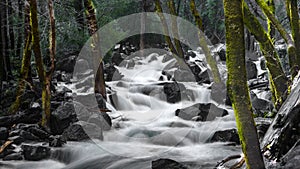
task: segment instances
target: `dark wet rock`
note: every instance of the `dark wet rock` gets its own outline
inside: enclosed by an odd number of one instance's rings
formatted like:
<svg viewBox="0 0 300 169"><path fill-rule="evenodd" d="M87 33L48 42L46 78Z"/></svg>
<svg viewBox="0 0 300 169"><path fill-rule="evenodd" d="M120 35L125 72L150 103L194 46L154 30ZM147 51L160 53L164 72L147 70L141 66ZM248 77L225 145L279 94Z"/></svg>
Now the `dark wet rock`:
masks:
<svg viewBox="0 0 300 169"><path fill-rule="evenodd" d="M95 113L91 115L87 121L87 122L95 124L99 127L100 127L105 131L107 131L111 129L112 123L111 118L106 114L108 113L102 112L98 112L100 113Z"/></svg>
<svg viewBox="0 0 300 169"><path fill-rule="evenodd" d="M22 153L13 153L11 154L10 154L4 157L3 160L4 161L9 161L13 160L17 161L22 160L24 159L24 155L23 157Z"/></svg>
<svg viewBox="0 0 300 169"><path fill-rule="evenodd" d="M74 54L73 56L69 56L69 57L58 60L58 62L56 64L56 70L59 70L64 71L70 73L72 73L73 72L76 61L76 57Z"/></svg>
<svg viewBox="0 0 300 169"><path fill-rule="evenodd" d="M57 136L52 136L50 137L49 146L52 147L62 147L66 142L62 136L60 135L55 135Z"/></svg>
<svg viewBox="0 0 300 169"><path fill-rule="evenodd" d="M227 129L229 130L218 131L214 133L214 134L209 141L210 142L233 142L237 144L240 144L240 142L238 134L236 129Z"/></svg>
<svg viewBox="0 0 300 169"><path fill-rule="evenodd" d="M300 104L299 100L300 94L300 85L297 85L292 89L290 94L279 110L266 133L262 142L261 143L261 147L264 147L267 155L266 156L267 159L279 159L287 153L296 143L300 137L300 132L299 134L300 128ZM295 81L295 84L299 83L300 78Z"/></svg>
<svg viewBox="0 0 300 169"><path fill-rule="evenodd" d="M266 63L266 62L263 58L260 63L260 66L262 70L267 70Z"/></svg>
<svg viewBox="0 0 300 169"><path fill-rule="evenodd" d="M258 71L255 63L251 61L247 60L249 61L246 61L247 78L248 80L257 78L257 73Z"/></svg>
<svg viewBox="0 0 300 169"><path fill-rule="evenodd" d="M55 135L58 134L62 134L65 128L66 129L70 124L70 123L74 122L77 120L76 115L73 104L69 102L65 102L64 104L58 107L55 111L51 113L50 121L50 125L51 133Z"/></svg>
<svg viewBox="0 0 300 169"><path fill-rule="evenodd" d="M261 140L262 140L270 125L272 121L272 119L271 118L267 118L257 117L259 118L255 118L255 122L257 130L258 136L261 142Z"/></svg>
<svg viewBox="0 0 300 169"><path fill-rule="evenodd" d="M178 69L176 69L174 73L174 80L181 82L195 82L196 80L194 76L190 70Z"/></svg>
<svg viewBox="0 0 300 169"><path fill-rule="evenodd" d="M294 169L299 168L300 164L300 142L298 141L284 157L282 157L278 163L274 163L267 167L270 169Z"/></svg>
<svg viewBox="0 0 300 169"><path fill-rule="evenodd" d="M28 129L26 130L39 138L43 140L48 139L50 135L49 133L37 127L31 127Z"/></svg>
<svg viewBox="0 0 300 169"><path fill-rule="evenodd" d="M217 53L221 61L226 61L226 47L227 46L223 45L222 46L218 48Z"/></svg>
<svg viewBox="0 0 300 169"><path fill-rule="evenodd" d="M31 133L27 131L21 130L20 132L20 136L26 140L31 141L39 141L40 140L39 137L38 137Z"/></svg>
<svg viewBox="0 0 300 169"><path fill-rule="evenodd" d="M106 109L106 102L102 95L99 93L95 93L95 97L98 104L98 107L101 109Z"/></svg>
<svg viewBox="0 0 300 169"><path fill-rule="evenodd" d="M152 169L187 169L189 168L184 165L176 161L169 159L157 159L159 160L152 161Z"/></svg>
<svg viewBox="0 0 300 169"><path fill-rule="evenodd" d="M167 102L171 103L175 103L181 101L182 97L181 97L183 93L186 89L184 85L176 82L172 82L174 83L165 83L163 86L164 94L165 92Z"/></svg>
<svg viewBox="0 0 300 169"><path fill-rule="evenodd" d="M113 64L118 65L121 63L122 63L122 62L124 59L121 54L117 52L113 52L112 54L111 61Z"/></svg>
<svg viewBox="0 0 300 169"><path fill-rule="evenodd" d="M196 56L196 54L192 51L188 51L187 54L188 57L195 58Z"/></svg>
<svg viewBox="0 0 300 169"><path fill-rule="evenodd" d="M106 81L117 81L121 79L122 79L123 75L119 72L120 71L113 66L115 65L106 64L104 68L105 78Z"/></svg>
<svg viewBox="0 0 300 169"><path fill-rule="evenodd" d="M7 140L7 139L9 135L8 129L5 127L0 127L0 140Z"/></svg>
<svg viewBox="0 0 300 169"><path fill-rule="evenodd" d="M13 141L14 144L19 145L27 140L24 140L26 139L21 136L14 136L10 137L7 139Z"/></svg>
<svg viewBox="0 0 300 169"><path fill-rule="evenodd" d="M37 95L41 95L41 89L37 89L38 92L36 93L31 90L25 90L25 92L21 95L21 99L22 101L20 105L20 110L25 110L29 108L30 108L30 104L38 99L40 97Z"/></svg>
<svg viewBox="0 0 300 169"><path fill-rule="evenodd" d="M103 138L103 136L102 129L95 124L89 123L82 121L80 121L73 124L66 129L63 134L63 138L68 141L82 141L87 140L91 138L94 138L102 140Z"/></svg>
<svg viewBox="0 0 300 169"><path fill-rule="evenodd" d="M255 93L251 91L250 93L252 105L254 112L254 113L260 117L264 117L266 113L271 112L273 109L274 108L272 102L264 99L258 98L256 94Z"/></svg>
<svg viewBox="0 0 300 169"><path fill-rule="evenodd" d="M188 120L192 120L203 121L212 120L216 117L222 117L228 115L228 114L227 110L217 107L216 105L211 103L206 104L200 103L199 103L192 105L192 106L181 109L177 109L175 112L175 115L183 119Z"/></svg>
<svg viewBox="0 0 300 169"><path fill-rule="evenodd" d="M13 124L24 123L33 124L39 122L41 118L41 109L39 108L31 108L23 112L18 112L17 114L13 115L4 116L0 117L0 126L3 127L9 127L15 125Z"/></svg>
<svg viewBox="0 0 300 169"><path fill-rule="evenodd" d="M53 79L56 79L57 82L65 82L69 83L70 82L72 77L71 73L67 73L63 71L55 71L53 75Z"/></svg>
<svg viewBox="0 0 300 169"><path fill-rule="evenodd" d="M0 159L1 159L8 155L15 153L14 149L15 149L12 145L12 144L8 145L2 152L1 154L0 152ZM0 141L0 146L2 146L5 142L5 141L1 143Z"/></svg>
<svg viewBox="0 0 300 169"><path fill-rule="evenodd" d="M37 161L49 158L51 153L51 149L47 147L41 146L26 145L22 145L21 147L23 151L24 159L26 160L33 161Z"/></svg>

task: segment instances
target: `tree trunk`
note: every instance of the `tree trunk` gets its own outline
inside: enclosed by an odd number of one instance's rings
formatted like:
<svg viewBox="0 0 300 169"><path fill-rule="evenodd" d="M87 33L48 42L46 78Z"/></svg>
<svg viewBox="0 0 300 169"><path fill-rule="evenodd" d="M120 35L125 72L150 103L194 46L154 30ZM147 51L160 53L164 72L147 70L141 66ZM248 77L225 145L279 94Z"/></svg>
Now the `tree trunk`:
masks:
<svg viewBox="0 0 300 169"><path fill-rule="evenodd" d="M217 65L217 63L213 57L212 58L211 52L206 41L206 38L204 32L203 34L204 28L203 30L202 20L199 13L196 8L194 0L190 0L190 5L191 11L195 19L196 25L197 25L199 30L198 34L200 45L206 57L207 62L211 68L213 74L213 78L215 83L220 84L222 83L219 71Z"/></svg>
<svg viewBox="0 0 300 169"><path fill-rule="evenodd" d="M25 41L25 46L24 46L22 62L20 74L20 78L19 78L17 90L16 95L16 99L14 103L11 106L9 110L9 113L12 114L16 113L18 110L20 106L21 100L22 102L21 97L25 90L26 86L26 82L28 79L29 73L31 68L30 64L31 58L31 47L32 39L31 32L31 28L29 24L29 12L30 7L29 4L25 3L25 15L27 18L23 21L25 21L24 24L26 29L27 35Z"/></svg>
<svg viewBox="0 0 300 169"><path fill-rule="evenodd" d="M244 3L244 22L249 31L253 34L258 42L266 60L266 64L269 71L270 84L271 84L274 102L277 108L280 108L280 106L284 101L286 97L286 93L288 88L288 79L285 75L283 70L281 66L279 58L272 41L258 20L251 12L248 7L246 3Z"/></svg>
<svg viewBox="0 0 300 169"><path fill-rule="evenodd" d="M41 50L40 45L40 37L38 27L37 7L37 3L36 0L30 0L30 23L32 31L32 48L34 53L37 70L40 82L42 86L42 110L43 108L42 119L41 124L46 128L48 127L49 119L48 119L44 117L50 117L50 97L52 97L48 95L47 88L47 84L48 86L46 79L46 73L44 69L44 67Z"/></svg>
<svg viewBox="0 0 300 169"><path fill-rule="evenodd" d="M275 28L270 20L271 19L267 19L268 25L268 35L269 35L271 39L275 38ZM275 17L275 4L274 0L266 0L267 4L269 8L269 10Z"/></svg>
<svg viewBox="0 0 300 169"><path fill-rule="evenodd" d="M16 47L16 51L15 56L19 58L21 58L21 54L22 42L23 37L21 31L22 33L21 25L19 28L18 26L17 34L18 38ZM18 0L18 19L21 20L22 20L23 16L22 10L23 12L23 6L24 4L22 0Z"/></svg>
<svg viewBox="0 0 300 169"><path fill-rule="evenodd" d="M14 55L15 53L15 38L14 29L13 24L14 26L13 19L13 11L12 4L11 0L7 0L8 6L8 21L9 25L8 23L9 36L10 48L9 47L10 51L10 56Z"/></svg>
<svg viewBox="0 0 300 169"><path fill-rule="evenodd" d="M94 6L92 0L84 0L84 4L86 11L86 16L88 24L88 28L90 36L93 36L93 38L93 40L94 46L98 46L97 42L99 37L96 34L94 37L93 35L95 34L98 28L97 23L95 11ZM95 77L95 85L94 90L95 88L95 93L100 93L106 101L106 98L107 100L105 83L104 77L104 73L103 60L101 60L98 67ZM96 59L97 59L100 57L97 55L92 56ZM95 51L97 53L99 54L100 52L99 51ZM95 52L92 48L93 51L91 52Z"/></svg>
<svg viewBox="0 0 300 169"><path fill-rule="evenodd" d="M287 48L288 55L289 57L289 61L291 69L292 79L297 74L296 55L296 50L293 39L291 37L288 33L276 18L269 10L269 9L265 1L263 0L255 0L260 7L263 11L264 13L281 35L282 37L285 41L288 47Z"/></svg>
<svg viewBox="0 0 300 169"><path fill-rule="evenodd" d="M300 32L299 23L300 25L298 12L297 0L287 0L287 2L286 4L290 7L286 8L290 10L286 12L290 13L288 14L290 22L291 30L293 39L295 44L296 56L295 60L296 64L297 68L296 66L297 71L299 70L300 62Z"/></svg>
<svg viewBox="0 0 300 169"><path fill-rule="evenodd" d="M225 23L226 33L226 54L228 73L228 78L227 85L230 97L232 102L237 124L238 131L241 142L243 152L245 156L247 168L256 169L265 169L264 164L262 156L260 150L258 138L256 129L254 121L252 114L252 108L250 100L249 91L247 84L246 70L245 59L245 48L244 31L243 14L242 3L245 3L241 0L224 0Z"/></svg>
<svg viewBox="0 0 300 169"><path fill-rule="evenodd" d="M172 32L174 36L174 41L177 53L181 59L182 58L184 57L184 52L182 48L181 41L180 43L180 38L179 34L178 29L177 17L174 17L179 15L176 12L174 0L168 0L168 5L170 12L171 15L173 15L172 19L171 17L171 22Z"/></svg>
<svg viewBox="0 0 300 169"><path fill-rule="evenodd" d="M167 22L166 21L164 16L162 7L161 6L160 0L155 0L155 4L157 13L160 18L162 24L165 40L170 49L171 52L176 55L179 56L177 51L176 50L169 35L170 35Z"/></svg>
<svg viewBox="0 0 300 169"><path fill-rule="evenodd" d="M8 28L8 17L7 12L8 9L6 1L5 2L4 4L1 4L2 20L1 26L2 28L2 36L3 60L4 58L3 66L5 74L5 76L4 76L6 80L10 79L12 76L11 66L10 62L9 53L9 45Z"/></svg>
<svg viewBox="0 0 300 169"><path fill-rule="evenodd" d="M44 109L44 112L42 116L42 125L45 126L49 126L50 117L51 113L51 85L52 75L55 69L55 63L56 45L56 41L55 22L55 17L54 12L53 1L52 0L48 0L49 18L50 27L49 36L49 48L51 65L49 70L46 74L45 81L45 91L43 91L43 93L45 92L43 99L44 103L43 105Z"/></svg>

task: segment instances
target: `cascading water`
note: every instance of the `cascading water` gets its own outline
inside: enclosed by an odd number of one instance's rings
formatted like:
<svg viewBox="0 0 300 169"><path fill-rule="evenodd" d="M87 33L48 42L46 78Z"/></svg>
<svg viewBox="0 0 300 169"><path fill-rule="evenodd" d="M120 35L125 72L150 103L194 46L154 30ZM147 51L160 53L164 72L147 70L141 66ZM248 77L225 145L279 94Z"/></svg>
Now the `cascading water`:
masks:
<svg viewBox="0 0 300 169"><path fill-rule="evenodd" d="M196 103L207 103L211 102L210 95L210 90L208 85L200 85L195 82L181 82L189 92L188 97L182 97L181 101L174 103L167 103L162 84L173 81L162 75L162 71L167 71L170 75L174 72L178 66L175 59L164 61L165 55L159 55L154 53L144 58L137 57L133 57L135 64L132 68L126 68L126 64L117 68L124 77L119 81L106 82L113 94L113 98L107 105L112 112L107 114L114 118L113 123L113 128L109 131L104 132L104 141L96 140L85 142L69 142L62 148L54 149L51 159L46 161L7 163L15 168L41 168L90 169L144 169L151 168L151 161L161 158L169 158L186 164L190 164L196 168L213 168L217 162L228 156L233 155L240 154L240 147L232 146L227 146L227 143L207 143L207 141L216 131L235 128L235 122L232 109L227 108L229 115L222 117L217 117L212 121L200 122L184 120L174 115L177 109L190 106ZM66 85L74 91L72 92L82 93L82 90L76 91L76 84ZM199 53L195 60L203 58Z"/></svg>

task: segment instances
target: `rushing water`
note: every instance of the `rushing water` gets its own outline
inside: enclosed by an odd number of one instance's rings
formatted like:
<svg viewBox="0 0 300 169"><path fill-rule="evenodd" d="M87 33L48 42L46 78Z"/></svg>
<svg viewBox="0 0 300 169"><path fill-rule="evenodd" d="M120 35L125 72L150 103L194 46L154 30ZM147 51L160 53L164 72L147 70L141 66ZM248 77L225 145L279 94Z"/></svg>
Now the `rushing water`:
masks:
<svg viewBox="0 0 300 169"><path fill-rule="evenodd" d="M228 146L227 143L207 143L207 141L216 131L235 128L235 124L233 112L230 108L226 108L229 112L228 116L217 118L212 121L202 122L186 121L175 116L175 110L179 108L183 108L196 103L207 103L212 102L210 98L210 91L207 85L200 85L195 82L183 82L186 89L190 91L192 97L188 97L175 104L167 103L165 97L161 83L169 81L165 76L159 82L158 80L162 75L162 70L166 70L171 73L175 71L177 65L175 59L164 61L164 55L152 54L145 58L133 57L136 66L127 69L125 63L124 66L117 67L124 76L120 81L106 82L114 94L114 108L111 101L107 104L109 109L113 110L109 115L114 118L113 123L113 128L109 131L104 132L104 141L94 140L87 142L69 142L62 148L53 149L53 153L50 160L34 162L9 162L8 164L20 169L32 168L39 169L57 169L61 168L70 169L143 169L151 168L151 161L161 158L168 158L194 166L197 168L213 168L217 162L228 156L240 154L240 147ZM76 84L68 85L74 92L83 94L85 92L75 89ZM198 53L196 59L202 60L204 58ZM221 108L226 106L219 105ZM143 92L150 91L146 94Z"/></svg>

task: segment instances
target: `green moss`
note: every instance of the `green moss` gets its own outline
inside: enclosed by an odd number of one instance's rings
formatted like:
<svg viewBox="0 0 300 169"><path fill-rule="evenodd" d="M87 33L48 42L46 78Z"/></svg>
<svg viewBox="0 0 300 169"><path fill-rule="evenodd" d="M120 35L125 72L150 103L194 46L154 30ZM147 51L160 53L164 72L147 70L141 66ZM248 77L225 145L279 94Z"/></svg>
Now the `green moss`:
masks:
<svg viewBox="0 0 300 169"><path fill-rule="evenodd" d="M245 158L247 168L264 169L264 164L260 150L256 129L252 113L252 106L250 101L249 90L247 83L246 71L245 56L244 24L243 17L243 10L242 5L243 1L239 0L224 0L225 21L226 33L226 57L228 72L228 77L227 86L230 93L230 97L233 104L233 107L237 124L238 133L241 141L242 148Z"/></svg>

